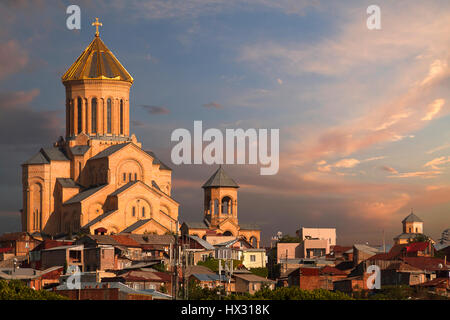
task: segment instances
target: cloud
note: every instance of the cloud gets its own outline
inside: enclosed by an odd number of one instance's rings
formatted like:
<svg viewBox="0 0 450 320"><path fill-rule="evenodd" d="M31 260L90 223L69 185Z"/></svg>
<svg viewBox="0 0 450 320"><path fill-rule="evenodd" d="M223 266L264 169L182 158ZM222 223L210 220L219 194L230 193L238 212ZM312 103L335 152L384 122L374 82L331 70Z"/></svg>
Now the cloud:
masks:
<svg viewBox="0 0 450 320"><path fill-rule="evenodd" d="M23 69L27 64L29 60L27 52L22 48L16 40L9 40L11 41L4 42L0 44L0 61L2 62L2 66L0 69L0 80Z"/></svg>
<svg viewBox="0 0 450 320"><path fill-rule="evenodd" d="M443 165L441 164L445 164L449 162L450 162L450 155L449 157L441 156L443 157L436 158L427 162L424 166L425 167L430 167L435 170L439 170L438 166Z"/></svg>
<svg viewBox="0 0 450 320"><path fill-rule="evenodd" d="M282 85L283 84L283 80L279 78L275 79L277 80L278 84Z"/></svg>
<svg viewBox="0 0 450 320"><path fill-rule="evenodd" d="M203 104L203 107L211 109L221 109L224 107L220 104L215 102L209 102L211 103Z"/></svg>
<svg viewBox="0 0 450 320"><path fill-rule="evenodd" d="M118 10L131 9L135 17L149 19L195 18L208 15L214 15L225 12L232 12L253 11L267 8L290 14L303 15L306 9L319 6L319 0L254 0L250 1L234 0L196 0L192 1L178 0L155 0L151 1L143 0L131 0L125 2L121 0L112 0L107 3Z"/></svg>
<svg viewBox="0 0 450 320"><path fill-rule="evenodd" d="M64 119L61 111L40 111L33 108L30 105L34 98L39 95L39 89L35 89L28 91L16 91L0 93L0 111L2 116L0 118L0 135L8 138L3 140L2 144L17 145L45 143L57 139L58 135L64 134Z"/></svg>
<svg viewBox="0 0 450 320"><path fill-rule="evenodd" d="M435 152L444 150L450 148L450 144L448 143L443 145L442 145L434 148L426 152L428 154L435 153Z"/></svg>
<svg viewBox="0 0 450 320"><path fill-rule="evenodd" d="M391 167L385 165L381 167L380 168L380 169L394 174L398 174L398 171L395 169Z"/></svg>
<svg viewBox="0 0 450 320"><path fill-rule="evenodd" d="M141 105L143 106L140 106L144 109L149 113L153 115L157 115L168 114L170 113L170 110L167 108L163 106Z"/></svg>
<svg viewBox="0 0 450 320"><path fill-rule="evenodd" d="M420 120L424 121L428 121L433 119L435 115L437 115L440 111L442 107L445 103L445 100L443 99L437 99L434 101L428 106L428 110L426 115Z"/></svg>
<svg viewBox="0 0 450 320"><path fill-rule="evenodd" d="M359 160L352 158L348 158L350 159L344 159L340 160L333 165L334 167L339 168L352 168L359 164L360 162Z"/></svg>
<svg viewBox="0 0 450 320"><path fill-rule="evenodd" d="M387 176L390 178L406 178L417 177L426 179L433 178L437 176L442 174L442 171L418 171L416 172L411 172L399 173L395 175Z"/></svg>

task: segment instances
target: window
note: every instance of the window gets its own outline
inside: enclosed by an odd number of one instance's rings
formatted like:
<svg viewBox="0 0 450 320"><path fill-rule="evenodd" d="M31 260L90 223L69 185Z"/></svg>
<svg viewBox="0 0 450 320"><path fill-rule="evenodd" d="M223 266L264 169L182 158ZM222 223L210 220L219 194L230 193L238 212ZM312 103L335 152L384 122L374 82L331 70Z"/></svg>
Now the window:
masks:
<svg viewBox="0 0 450 320"><path fill-rule="evenodd" d="M142 207L142 217L145 217L145 207Z"/></svg>
<svg viewBox="0 0 450 320"><path fill-rule="evenodd" d="M123 110L123 100L120 100L120 134L123 134L123 113L124 115Z"/></svg>
<svg viewBox="0 0 450 320"><path fill-rule="evenodd" d="M256 255L250 255L250 260L251 262L255 262L256 260Z"/></svg>
<svg viewBox="0 0 450 320"><path fill-rule="evenodd" d="M97 99L95 98L92 99L91 108L91 131L92 133L96 133L97 131Z"/></svg>
<svg viewBox="0 0 450 320"><path fill-rule="evenodd" d="M136 214L136 209L133 205L132 210L132 216L134 217Z"/></svg>
<svg viewBox="0 0 450 320"><path fill-rule="evenodd" d="M123 180L125 183L126 179L126 173L123 173Z"/></svg>
<svg viewBox="0 0 450 320"><path fill-rule="evenodd" d="M137 173L134 173L134 180L137 180Z"/></svg>
<svg viewBox="0 0 450 320"><path fill-rule="evenodd" d="M129 173L129 180L130 182L132 178L132 174L130 173Z"/></svg>
<svg viewBox="0 0 450 320"><path fill-rule="evenodd" d="M111 128L111 122L112 110L112 106L111 99L108 99L107 102L107 133L111 133L112 129Z"/></svg>
<svg viewBox="0 0 450 320"><path fill-rule="evenodd" d="M82 100L79 96L77 106L77 125L78 127L77 132L78 134L82 132Z"/></svg>

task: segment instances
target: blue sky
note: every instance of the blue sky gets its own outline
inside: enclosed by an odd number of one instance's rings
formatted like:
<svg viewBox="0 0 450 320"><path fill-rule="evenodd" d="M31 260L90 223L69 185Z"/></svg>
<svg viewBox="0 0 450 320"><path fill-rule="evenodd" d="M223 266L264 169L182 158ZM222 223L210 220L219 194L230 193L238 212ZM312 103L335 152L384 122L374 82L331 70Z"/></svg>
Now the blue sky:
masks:
<svg viewBox="0 0 450 320"><path fill-rule="evenodd" d="M448 166L450 162L449 91L450 6L448 1L380 1L382 30L371 31L366 28L366 9L373 1L335 1L281 0L227 1L223 0L167 1L42 1L6 1L0 5L0 59L3 66L0 70L0 94L2 147L9 156L2 159L0 191L2 203L0 210L0 232L19 227L18 211L21 207L20 164L43 146L49 145L64 133L64 88L59 78L91 41L95 31L91 24L96 16L101 20L100 36L134 78L130 99L132 130L145 147L153 150L174 169L173 176L174 195L181 203L180 220L201 220L202 192L200 186L216 168L205 166L175 166L170 164L170 133L177 128L193 129L193 120L203 120L203 128L280 128L280 172L275 176L260 176L256 166L229 166L225 168L242 186L239 197L239 216L241 221L261 224L265 240L279 230L292 234L301 226L335 226L344 245L353 242L380 242L381 229L391 238L401 231L400 221L413 209L425 222L425 232L435 238L450 224L448 196L450 192ZM65 10L69 4L79 4L82 16L82 27L80 31L67 30Z"/></svg>

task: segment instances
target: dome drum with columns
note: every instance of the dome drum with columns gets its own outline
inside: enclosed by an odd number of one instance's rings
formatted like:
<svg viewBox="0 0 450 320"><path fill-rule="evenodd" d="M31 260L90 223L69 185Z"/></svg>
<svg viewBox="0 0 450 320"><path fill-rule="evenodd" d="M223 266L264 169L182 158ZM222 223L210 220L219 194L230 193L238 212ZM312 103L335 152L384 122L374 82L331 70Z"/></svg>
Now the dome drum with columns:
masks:
<svg viewBox="0 0 450 320"><path fill-rule="evenodd" d="M93 25L97 26L97 31L94 39L63 76L62 81L66 90L66 138L62 138L51 147L42 149L22 165L23 199L22 222L22 231L39 232L52 235L72 233L82 231L93 233L97 230L108 233L150 233L163 234L175 231L179 205L171 196L171 169L161 162L153 152L143 150L141 144L130 131L130 113L129 94L133 79L99 37L98 28L101 23L97 21Z"/></svg>

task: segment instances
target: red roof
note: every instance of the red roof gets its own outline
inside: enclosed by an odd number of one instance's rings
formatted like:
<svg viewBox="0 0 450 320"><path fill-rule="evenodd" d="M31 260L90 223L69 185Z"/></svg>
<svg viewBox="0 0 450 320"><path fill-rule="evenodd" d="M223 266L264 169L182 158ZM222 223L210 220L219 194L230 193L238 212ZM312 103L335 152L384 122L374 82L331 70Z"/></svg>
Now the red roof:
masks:
<svg viewBox="0 0 450 320"><path fill-rule="evenodd" d="M50 249L56 247L73 245L75 243L72 241L68 241L54 240L46 239L31 251L38 251L46 249Z"/></svg>
<svg viewBox="0 0 450 320"><path fill-rule="evenodd" d="M304 276L318 276L319 274L319 269L317 268L302 268L301 266L300 270L300 274Z"/></svg>
<svg viewBox="0 0 450 320"><path fill-rule="evenodd" d="M122 235L111 235L110 237L114 239L115 241L124 246L133 247L140 247L141 245L137 242L130 238L130 237Z"/></svg>
<svg viewBox="0 0 450 320"><path fill-rule="evenodd" d="M338 269L334 267L328 266L324 266L320 271L321 274L336 275L348 275L345 272Z"/></svg>
<svg viewBox="0 0 450 320"><path fill-rule="evenodd" d="M171 282L172 278L172 275L169 274L164 272L153 272L164 282Z"/></svg>
<svg viewBox="0 0 450 320"><path fill-rule="evenodd" d="M422 270L430 271L449 270L449 268L445 265L445 261L442 259L430 257L405 257L401 259L406 263L414 267L418 268ZM439 266L442 265L442 268Z"/></svg>
<svg viewBox="0 0 450 320"><path fill-rule="evenodd" d="M331 246L331 251L337 253L343 253L347 251L352 249L354 247L350 246L346 246L334 245L336 246Z"/></svg>
<svg viewBox="0 0 450 320"><path fill-rule="evenodd" d="M407 251L408 253L413 252L423 251L427 249L429 245L429 243L427 242L413 242L415 243L411 243L407 248Z"/></svg>

